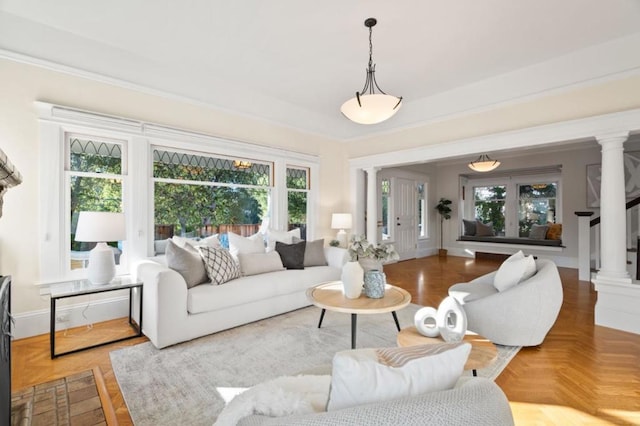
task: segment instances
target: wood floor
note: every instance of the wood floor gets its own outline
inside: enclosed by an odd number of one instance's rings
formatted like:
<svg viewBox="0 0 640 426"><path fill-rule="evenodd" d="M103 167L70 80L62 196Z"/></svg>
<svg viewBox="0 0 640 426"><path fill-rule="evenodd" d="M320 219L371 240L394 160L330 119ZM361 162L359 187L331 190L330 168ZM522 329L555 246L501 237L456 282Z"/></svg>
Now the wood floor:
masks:
<svg viewBox="0 0 640 426"><path fill-rule="evenodd" d="M542 346L522 349L496 381L510 401L517 425L575 425L640 424L640 336L593 325L593 315L596 296L589 283L578 281L577 270L560 268L564 291L564 302L558 319ZM47 335L13 341L12 358L12 388L18 389L61 377L97 366L101 368L120 425L130 425L131 421L111 368L109 351L146 341L143 337L54 359L49 359L49 339ZM464 282L497 268L499 263L487 260L481 261L457 257L439 258L435 256L384 266L388 281L404 288L412 294L413 303L435 307L445 297L449 286L458 282ZM126 320L116 320L108 323L97 324L90 330L83 328L58 339L61 344L84 344L82 340L89 342L126 328Z"/></svg>

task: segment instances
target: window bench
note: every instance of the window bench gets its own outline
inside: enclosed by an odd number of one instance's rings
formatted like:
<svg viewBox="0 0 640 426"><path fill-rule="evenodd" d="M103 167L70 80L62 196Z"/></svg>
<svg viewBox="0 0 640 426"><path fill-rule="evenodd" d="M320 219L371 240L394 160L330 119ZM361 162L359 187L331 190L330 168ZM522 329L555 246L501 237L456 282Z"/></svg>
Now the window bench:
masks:
<svg viewBox="0 0 640 426"><path fill-rule="evenodd" d="M533 246L552 247L565 248L562 244L562 240L534 239L523 237L486 236L460 236L457 241L464 242L492 243Z"/></svg>

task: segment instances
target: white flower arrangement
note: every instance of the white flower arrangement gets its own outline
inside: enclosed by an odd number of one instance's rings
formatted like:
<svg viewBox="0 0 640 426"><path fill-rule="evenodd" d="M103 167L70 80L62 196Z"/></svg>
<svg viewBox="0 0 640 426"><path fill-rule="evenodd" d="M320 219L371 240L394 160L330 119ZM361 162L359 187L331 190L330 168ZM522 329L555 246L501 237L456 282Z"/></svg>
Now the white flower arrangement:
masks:
<svg viewBox="0 0 640 426"><path fill-rule="evenodd" d="M381 262L396 260L398 260L399 256L393 245L380 243L376 247L368 241L364 235L353 235L351 238L348 248L348 252L352 261L357 261L361 259L374 259Z"/></svg>

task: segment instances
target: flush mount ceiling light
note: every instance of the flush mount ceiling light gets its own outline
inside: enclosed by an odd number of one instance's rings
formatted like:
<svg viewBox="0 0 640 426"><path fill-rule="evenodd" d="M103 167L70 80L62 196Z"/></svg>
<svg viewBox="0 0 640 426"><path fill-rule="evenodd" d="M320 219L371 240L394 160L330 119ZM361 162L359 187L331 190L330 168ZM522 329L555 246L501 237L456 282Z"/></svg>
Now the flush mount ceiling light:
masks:
<svg viewBox="0 0 640 426"><path fill-rule="evenodd" d="M374 124L382 122L393 116L401 108L402 97L398 97L386 94L378 85L375 78L375 66L372 60L372 27L376 25L377 21L375 18L369 18L364 21L364 25L369 28L369 58L366 76L365 84L361 92L357 92L355 97L345 102L341 107L341 112L349 119L354 122L361 124Z"/></svg>
<svg viewBox="0 0 640 426"><path fill-rule="evenodd" d="M493 170L497 168L501 164L499 161L490 159L488 155L482 153L476 160L469 163L468 166L471 169L478 172L488 172Z"/></svg>

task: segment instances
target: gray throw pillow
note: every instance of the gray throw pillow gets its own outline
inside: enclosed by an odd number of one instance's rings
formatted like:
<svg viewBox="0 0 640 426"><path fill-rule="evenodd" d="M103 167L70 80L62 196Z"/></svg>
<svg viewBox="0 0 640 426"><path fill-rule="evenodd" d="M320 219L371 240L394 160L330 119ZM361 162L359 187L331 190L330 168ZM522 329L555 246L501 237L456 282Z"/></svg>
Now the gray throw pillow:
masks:
<svg viewBox="0 0 640 426"><path fill-rule="evenodd" d="M305 253L304 260L304 267L324 266L328 265L325 255L324 250L324 239L320 239L318 240L310 241L306 241ZM298 243L305 240L295 237L293 237L292 242L294 243Z"/></svg>
<svg viewBox="0 0 640 426"><path fill-rule="evenodd" d="M529 238L532 239L544 240L546 238L546 234L548 229L548 225L543 225L533 224L531 230L530 228Z"/></svg>
<svg viewBox="0 0 640 426"><path fill-rule="evenodd" d="M285 269L278 253L274 251L270 252L264 253L253 253L245 254L241 253L238 255L240 267L241 275L246 276L254 275L281 270Z"/></svg>
<svg viewBox="0 0 640 426"><path fill-rule="evenodd" d="M464 235L467 236L475 236L476 234L476 220L469 220L463 219Z"/></svg>
<svg viewBox="0 0 640 426"><path fill-rule="evenodd" d="M208 282L208 277L203 260L199 254L187 249L181 248L170 239L166 243L165 251L167 266L182 275L187 285L187 288L191 288L203 283Z"/></svg>
<svg viewBox="0 0 640 426"><path fill-rule="evenodd" d="M494 236L493 223L491 222L486 223L486 224L478 220L476 222L476 236Z"/></svg>
<svg viewBox="0 0 640 426"><path fill-rule="evenodd" d="M302 241L297 243L288 244L277 241L275 245L275 250L277 251L281 258L283 266L288 269L304 269L304 261L306 245L306 241Z"/></svg>

